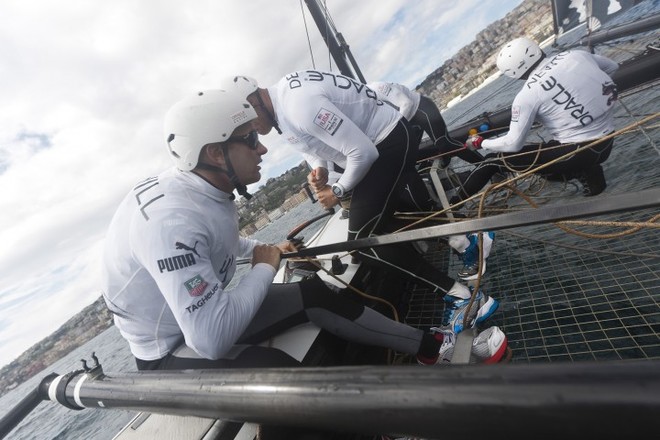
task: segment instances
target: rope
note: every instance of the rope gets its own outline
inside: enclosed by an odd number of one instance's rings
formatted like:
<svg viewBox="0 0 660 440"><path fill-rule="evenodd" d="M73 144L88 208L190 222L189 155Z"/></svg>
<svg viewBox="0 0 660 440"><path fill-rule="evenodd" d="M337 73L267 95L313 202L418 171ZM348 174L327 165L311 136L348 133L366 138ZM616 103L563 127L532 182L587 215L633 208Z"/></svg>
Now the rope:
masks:
<svg viewBox="0 0 660 440"><path fill-rule="evenodd" d="M370 295L363 291L342 280L320 264L319 261L326 261L329 259L323 259L306 257L301 259L291 259L294 261L306 261L324 272L331 277L342 284L347 288L360 296L367 299L376 301L384 304L392 310L393 318L395 321L400 322L398 312L392 303L382 298ZM353 251L345 254L345 256L353 253Z"/></svg>
<svg viewBox="0 0 660 440"><path fill-rule="evenodd" d="M660 214L653 216L648 222L615 222L593 221L566 221L555 223L555 225L566 232L586 238L617 238L632 234L637 232L644 228L653 228L660 229L660 224L654 222L660 218ZM567 224L597 226L604 226L623 227L630 226L630 229L616 233L604 234L592 234L581 232L567 226Z"/></svg>
<svg viewBox="0 0 660 440"><path fill-rule="evenodd" d="M573 250L593 252L604 254L631 257L645 258L656 259L660 259L660 254L645 254L622 252L603 250L596 250L579 246L570 245L556 242L557 241L551 241L534 238L507 230L502 233L530 241L541 243L545 245L551 245Z"/></svg>
<svg viewBox="0 0 660 440"><path fill-rule="evenodd" d="M630 125L592 142L584 145L578 148L572 152L541 165L531 170L526 171L506 181L491 185L484 191L473 195L438 213L443 213L452 208L460 207L469 201L474 200L484 194L493 190L500 189L510 184L550 166L569 157L594 146L601 142L608 140L611 138L630 132L636 129L641 125L654 119L660 117L660 113L655 113L647 117ZM514 157L512 154L508 157ZM530 154L528 153L519 153L522 154Z"/></svg>
<svg viewBox="0 0 660 440"><path fill-rule="evenodd" d="M491 185L483 191L447 208L431 214L396 231L397 232L405 230L443 214L452 208L464 205L467 201L479 198L477 218L482 218L486 198L491 192L505 188L518 195L535 208L539 206L534 201L511 184L531 176L539 171L600 143L622 134L627 133L660 116L660 113L655 113L611 134L582 146L572 152L536 167L531 166L525 171L512 170L502 156L501 159L509 171L515 171L517 175L505 181ZM566 232L585 237L598 238L604 238L619 237L637 232L643 227L659 227L655 222L660 215L655 217L649 222L644 223L630 222L614 222L618 225L631 226L629 230L614 234L586 234L568 227L567 224L596 224L603 225L605 222L593 222L587 223L578 221L568 222L554 222L555 225ZM483 261L483 233L481 230L478 234L479 257L477 273L477 278L463 320L464 329L468 324L468 318L481 284ZM540 153L540 145L536 151L519 154L537 154L534 164ZM519 155L510 155L507 157L513 157ZM559 148L559 146L548 148Z"/></svg>
<svg viewBox="0 0 660 440"><path fill-rule="evenodd" d="M658 154L660 154L660 150L656 145L653 139L652 139L644 128L645 127L639 127L639 129L644 135L647 139L651 145L655 149ZM624 104L623 100L619 99L618 100L621 106L625 109L628 114L632 117L632 113L630 109Z"/></svg>

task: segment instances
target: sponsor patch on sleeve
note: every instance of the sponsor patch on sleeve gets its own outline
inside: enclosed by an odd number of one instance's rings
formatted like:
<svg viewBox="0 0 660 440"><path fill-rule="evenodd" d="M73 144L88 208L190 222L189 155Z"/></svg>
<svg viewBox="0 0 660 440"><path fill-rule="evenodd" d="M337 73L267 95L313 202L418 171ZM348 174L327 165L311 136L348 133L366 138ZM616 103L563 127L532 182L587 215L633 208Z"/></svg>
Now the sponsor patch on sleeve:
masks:
<svg viewBox="0 0 660 440"><path fill-rule="evenodd" d="M341 125L343 121L339 116L328 110L321 108L315 117L314 123L320 127L331 135L334 135L338 129Z"/></svg>
<svg viewBox="0 0 660 440"><path fill-rule="evenodd" d="M188 291L191 296L195 297L199 296L203 294L208 284L200 275L196 275L196 276L184 282L184 285Z"/></svg>
<svg viewBox="0 0 660 440"><path fill-rule="evenodd" d="M288 143L296 145L295 144L301 143L298 137L292 135L288 137L287 138Z"/></svg>
<svg viewBox="0 0 660 440"><path fill-rule="evenodd" d="M511 120L512 122L516 122L519 120L520 114L520 107L518 106L512 106L511 111Z"/></svg>

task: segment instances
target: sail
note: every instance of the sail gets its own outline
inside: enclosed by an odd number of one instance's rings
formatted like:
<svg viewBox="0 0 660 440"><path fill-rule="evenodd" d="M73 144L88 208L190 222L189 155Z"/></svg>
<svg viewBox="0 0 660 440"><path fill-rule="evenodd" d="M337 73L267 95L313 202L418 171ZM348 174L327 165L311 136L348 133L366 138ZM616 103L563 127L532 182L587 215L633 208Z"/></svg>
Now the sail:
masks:
<svg viewBox="0 0 660 440"><path fill-rule="evenodd" d="M641 1L639 0L599 0L595 1L589 0L552 0L552 5L555 35L560 35L586 22L587 22L589 32L598 29L601 25L625 11Z"/></svg>

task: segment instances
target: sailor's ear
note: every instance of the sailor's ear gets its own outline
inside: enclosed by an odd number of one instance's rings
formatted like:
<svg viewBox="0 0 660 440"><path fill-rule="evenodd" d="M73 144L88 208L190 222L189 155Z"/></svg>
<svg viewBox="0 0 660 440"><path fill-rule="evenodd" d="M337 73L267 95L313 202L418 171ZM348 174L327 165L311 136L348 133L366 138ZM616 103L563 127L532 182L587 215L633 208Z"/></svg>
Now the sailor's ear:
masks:
<svg viewBox="0 0 660 440"><path fill-rule="evenodd" d="M212 143L204 146L202 150L202 154L206 156L207 160L211 163L221 165L225 165L224 150L221 143Z"/></svg>

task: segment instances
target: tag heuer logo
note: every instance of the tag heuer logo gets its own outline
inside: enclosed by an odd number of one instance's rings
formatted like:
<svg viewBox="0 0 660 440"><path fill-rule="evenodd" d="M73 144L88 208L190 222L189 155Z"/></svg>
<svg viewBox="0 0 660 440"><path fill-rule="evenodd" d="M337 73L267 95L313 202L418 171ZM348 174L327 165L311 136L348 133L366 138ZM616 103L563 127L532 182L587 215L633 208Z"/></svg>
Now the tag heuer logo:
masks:
<svg viewBox="0 0 660 440"><path fill-rule="evenodd" d="M196 275L196 276L189 280L184 283L185 286L191 296L195 297L199 296L203 294L208 284L200 275Z"/></svg>

